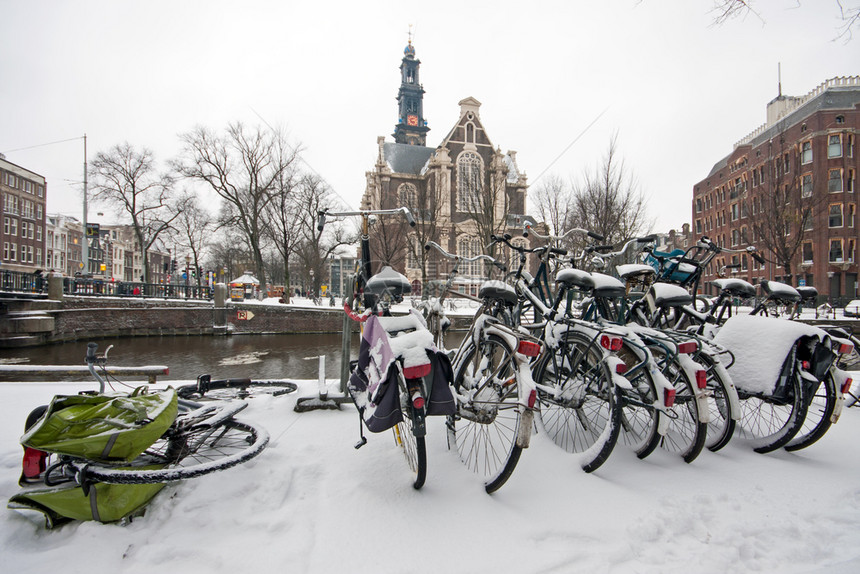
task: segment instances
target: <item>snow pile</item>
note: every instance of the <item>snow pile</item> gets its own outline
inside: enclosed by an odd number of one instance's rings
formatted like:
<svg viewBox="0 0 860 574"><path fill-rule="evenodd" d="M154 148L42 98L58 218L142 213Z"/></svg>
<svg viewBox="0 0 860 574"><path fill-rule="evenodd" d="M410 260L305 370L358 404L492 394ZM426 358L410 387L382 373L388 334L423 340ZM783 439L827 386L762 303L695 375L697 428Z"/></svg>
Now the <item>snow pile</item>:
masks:
<svg viewBox="0 0 860 574"><path fill-rule="evenodd" d="M481 479L469 472L447 447L443 419L428 418L428 478L424 489L415 492L406 462L388 434L373 435L360 451L352 448L359 435L355 409L294 413L295 397L317 395L316 382L306 380L292 396L254 398L240 417L261 424L272 436L267 450L250 462L225 471L169 486L154 499L144 516L125 526L78 522L47 532L36 514L0 509L0 543L5 573L82 572L133 574L163 571L216 574L289 572L319 574L335 572L366 573L584 572L617 574L758 572L847 574L860 571L860 502L859 409L849 409L817 445L797 453L757 454L739 440L717 453L705 452L690 466L663 451L641 461L619 444L606 464L593 474L582 473L577 461L541 434L534 436L509 482L495 495L486 495ZM7 498L17 491L22 452L18 441L27 411L58 393L75 392L81 383L0 383L0 494ZM385 532L383 540L366 535L370 519Z"/></svg>
<svg viewBox="0 0 860 574"><path fill-rule="evenodd" d="M738 315L727 320L713 340L733 353L735 361L728 370L735 385L750 392L772 393L775 387L784 362L791 348L798 339L804 336L809 336L822 338L828 336L821 329L795 321L769 317L746 315Z"/></svg>

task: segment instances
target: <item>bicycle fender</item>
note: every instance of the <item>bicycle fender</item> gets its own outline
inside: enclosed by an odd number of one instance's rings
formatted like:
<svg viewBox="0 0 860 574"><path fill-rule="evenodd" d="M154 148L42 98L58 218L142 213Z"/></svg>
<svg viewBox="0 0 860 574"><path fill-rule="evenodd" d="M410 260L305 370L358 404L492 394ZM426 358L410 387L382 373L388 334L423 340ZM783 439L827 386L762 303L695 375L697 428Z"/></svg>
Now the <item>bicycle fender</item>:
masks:
<svg viewBox="0 0 860 574"><path fill-rule="evenodd" d="M521 448L529 448L534 418L534 410L531 409L520 407L522 409L520 423L517 433L516 440L516 445Z"/></svg>
<svg viewBox="0 0 860 574"><path fill-rule="evenodd" d="M689 355L683 354L678 354L677 357L679 363L686 373L690 381L693 381L693 387L698 408L699 414L699 423L706 423L710 422L710 413L707 400L708 395L707 388L701 389L695 384L697 370L707 370L692 359Z"/></svg>

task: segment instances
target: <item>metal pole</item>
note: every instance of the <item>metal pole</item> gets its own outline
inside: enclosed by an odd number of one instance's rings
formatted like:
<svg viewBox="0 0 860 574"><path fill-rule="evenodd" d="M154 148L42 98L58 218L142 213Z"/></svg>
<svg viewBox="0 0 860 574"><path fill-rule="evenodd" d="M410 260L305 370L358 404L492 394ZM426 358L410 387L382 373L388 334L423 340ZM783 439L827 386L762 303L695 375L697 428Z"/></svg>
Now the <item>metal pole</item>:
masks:
<svg viewBox="0 0 860 574"><path fill-rule="evenodd" d="M87 137L85 133L83 137L84 143L84 163L83 186L83 233L82 256L82 266L83 264L82 274L86 276L89 272L89 261L88 244L89 240L87 232L87 217L88 219L87 208L88 182L87 175L88 168L87 157Z"/></svg>

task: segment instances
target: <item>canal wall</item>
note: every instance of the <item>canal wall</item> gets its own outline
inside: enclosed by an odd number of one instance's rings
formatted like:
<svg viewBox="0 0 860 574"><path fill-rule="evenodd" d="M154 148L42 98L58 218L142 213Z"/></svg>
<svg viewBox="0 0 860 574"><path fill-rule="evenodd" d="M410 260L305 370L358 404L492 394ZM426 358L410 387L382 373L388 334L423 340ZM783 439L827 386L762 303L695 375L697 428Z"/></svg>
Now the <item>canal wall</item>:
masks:
<svg viewBox="0 0 860 574"><path fill-rule="evenodd" d="M214 302L103 297L66 296L61 300L0 299L0 348L21 347L89 339L94 337L259 334L340 333L343 327L343 310L338 308L309 309L284 305L268 305L227 301L223 306L216 306Z"/></svg>

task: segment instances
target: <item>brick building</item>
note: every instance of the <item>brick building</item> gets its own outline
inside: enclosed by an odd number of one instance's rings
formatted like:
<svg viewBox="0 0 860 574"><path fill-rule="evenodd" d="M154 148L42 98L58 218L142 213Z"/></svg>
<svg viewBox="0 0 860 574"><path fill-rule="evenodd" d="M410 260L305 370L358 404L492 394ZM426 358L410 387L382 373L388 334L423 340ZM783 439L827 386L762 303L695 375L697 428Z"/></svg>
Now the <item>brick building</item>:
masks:
<svg viewBox="0 0 860 574"><path fill-rule="evenodd" d="M0 195L2 195L2 227L0 227L0 237L2 269L23 272L32 272L44 268L46 248L46 182L44 177L0 157Z"/></svg>
<svg viewBox="0 0 860 574"><path fill-rule="evenodd" d="M426 147L428 123L423 114L423 88L419 81L419 63L410 40L401 63L401 84L398 94L398 119L393 136L395 142L386 142L384 136L377 139L377 160L372 170L366 173L366 188L362 201L362 209L387 209L407 205L416 216L417 228L410 230L401 223L380 223L377 232L371 234L371 251L374 259L387 261L411 280L415 292L420 292L426 282L447 277L448 265L433 252L424 252L423 243L433 239L450 252L468 256L484 253L491 233L500 234L507 232L523 241L522 231L526 216L527 194L526 175L518 170L515 151L503 152L492 143L480 117L480 101L470 97L461 100L459 118L436 147ZM474 294L486 272L480 263L460 266L458 289Z"/></svg>
<svg viewBox="0 0 860 574"><path fill-rule="evenodd" d="M767 105L767 122L737 143L730 154L715 164L708 176L695 185L692 204L693 237L709 236L725 248L740 249L753 244L768 262L762 266L745 254L726 254L715 259L706 271L703 284L716 278L721 266L733 263L741 264L737 275L754 283L764 279L781 280L796 285L814 285L821 294L833 299L857 297L858 290L857 242L860 238L856 221L858 160L856 149L857 132L860 125L860 76L829 79L804 96L794 97L780 95Z"/></svg>

